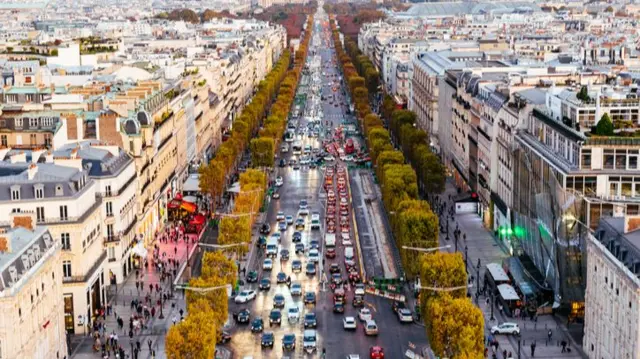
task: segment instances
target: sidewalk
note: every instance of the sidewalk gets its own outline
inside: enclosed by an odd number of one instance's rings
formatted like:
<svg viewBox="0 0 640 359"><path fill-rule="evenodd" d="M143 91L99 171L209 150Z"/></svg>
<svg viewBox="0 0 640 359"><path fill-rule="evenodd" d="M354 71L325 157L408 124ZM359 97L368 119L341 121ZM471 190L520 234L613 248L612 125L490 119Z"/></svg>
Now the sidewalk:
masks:
<svg viewBox="0 0 640 359"><path fill-rule="evenodd" d="M520 341L520 358L531 358L531 344L535 342L535 358L583 358L581 349L567 332L566 327L560 325L556 317L549 315L539 316L536 323L528 319L517 319L501 314L496 306L493 313L495 320L491 321L491 304L487 304L487 298L481 295L477 302L484 315L485 321L486 337L490 335L490 327L505 322L517 322L521 329L521 336L518 338L510 336L499 335L495 337L499 343L498 357L502 358L501 352L505 350L512 353L514 358L518 358L518 341ZM455 252L455 241L453 233L457 224L461 233L458 243L458 250L465 257L465 246L467 256L466 260L470 278L474 278L473 287L469 290L474 300L478 277L482 286L485 264L495 262L501 264L503 259L509 256L494 238L492 233L483 226L481 218L477 214L471 213L454 215L454 220L449 220L449 241L446 240L446 232L440 234L440 245L450 245L449 252ZM447 181L445 192L439 197L451 204L448 200L449 194L454 199L457 195L457 191L452 181ZM561 353L561 348L559 344L560 340L566 340L573 351L570 353ZM548 341L548 330L552 330L552 340ZM481 267L479 273L476 268L479 259ZM462 234L466 234L466 242L463 238ZM489 352L491 357L491 348Z"/></svg>
<svg viewBox="0 0 640 359"><path fill-rule="evenodd" d="M180 320L180 309L186 314L185 298L176 291L173 298L168 300L161 307L158 303L162 293L166 293L172 290L171 282L167 279L161 282L161 273L156 270L153 259L153 250L150 249L148 259L148 265L138 270L139 274L138 281L142 281L143 288L136 288L136 272L131 275L122 283L117 286L117 292L110 297L112 311L111 315L105 314L104 324L106 337L113 332L117 334L118 342L123 348L128 356L133 359L133 348L138 340L141 348L138 358L151 358L152 349L156 354L155 358L165 358L165 349L164 342L166 333L175 320ZM150 311L153 306L156 312L155 316L150 318L147 324L147 328L141 330L134 334L132 339L129 338L129 320L135 312L131 305L133 300L138 299L142 304L149 293L149 284L154 285L158 284L161 289L159 294L155 289L151 295L151 304L147 304ZM161 243L156 239L155 244L159 246L159 254L166 253L166 258L176 259L179 264L176 271L183 266L187 257L187 250L193 252L195 245L185 241ZM72 336L70 340L72 351L71 357L79 359L101 358L101 353L93 350L93 338L86 336ZM118 328L117 317L121 317L124 322L123 329ZM151 351L147 344L151 340ZM160 318L161 311L165 318ZM171 270L173 277L173 266Z"/></svg>

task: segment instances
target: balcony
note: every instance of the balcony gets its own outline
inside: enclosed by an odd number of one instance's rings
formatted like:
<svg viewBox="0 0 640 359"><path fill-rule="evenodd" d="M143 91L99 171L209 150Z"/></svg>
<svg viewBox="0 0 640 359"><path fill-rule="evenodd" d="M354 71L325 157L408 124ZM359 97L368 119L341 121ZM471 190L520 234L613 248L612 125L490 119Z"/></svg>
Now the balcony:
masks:
<svg viewBox="0 0 640 359"><path fill-rule="evenodd" d="M87 217L92 214L95 210L101 206L102 202L101 198L97 198L94 204L88 209L80 216L54 217L41 218L37 219L37 224L47 224L51 225L71 223L80 223L84 222Z"/></svg>
<svg viewBox="0 0 640 359"><path fill-rule="evenodd" d="M131 176L131 177L121 188L116 191L111 191L97 192L97 196L100 197L107 198L112 197L116 197L122 194L135 180L137 176L135 174Z"/></svg>
<svg viewBox="0 0 640 359"><path fill-rule="evenodd" d="M107 255L106 251L103 251L102 253L89 270L85 275L73 276L67 277L63 277L63 283L71 284L76 283L83 283L88 281L92 277L94 273L102 267L103 263L106 259Z"/></svg>

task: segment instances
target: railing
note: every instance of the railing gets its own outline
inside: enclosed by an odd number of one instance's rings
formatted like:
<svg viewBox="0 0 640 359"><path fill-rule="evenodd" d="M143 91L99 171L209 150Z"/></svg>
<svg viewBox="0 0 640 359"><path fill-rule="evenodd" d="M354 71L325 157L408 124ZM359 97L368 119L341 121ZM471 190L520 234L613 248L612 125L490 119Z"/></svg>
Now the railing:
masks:
<svg viewBox="0 0 640 359"><path fill-rule="evenodd" d="M66 217L52 217L36 219L38 224L55 224L74 223L78 223L82 222L102 204L101 198L97 198L94 204L88 209L80 216L76 216L72 217L68 216Z"/></svg>
<svg viewBox="0 0 640 359"><path fill-rule="evenodd" d="M89 270L85 275L65 277L63 277L63 283L82 283L88 281L96 270L100 269L107 256L106 251L103 251L99 258L97 259Z"/></svg>
<svg viewBox="0 0 640 359"><path fill-rule="evenodd" d="M115 197L120 195L134 182L137 177L135 173L127 182L116 191L111 191L97 192L96 196L105 198L110 197Z"/></svg>

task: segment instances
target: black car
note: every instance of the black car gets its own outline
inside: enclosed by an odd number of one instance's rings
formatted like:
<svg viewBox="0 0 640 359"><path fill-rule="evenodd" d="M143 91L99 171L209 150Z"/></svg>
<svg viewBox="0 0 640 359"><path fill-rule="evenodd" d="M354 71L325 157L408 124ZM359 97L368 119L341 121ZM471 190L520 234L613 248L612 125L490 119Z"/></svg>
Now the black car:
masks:
<svg viewBox="0 0 640 359"><path fill-rule="evenodd" d="M269 234L271 230L270 225L267 223L266 223L261 226L260 231L261 234Z"/></svg>
<svg viewBox="0 0 640 359"><path fill-rule="evenodd" d="M262 332L264 328L263 319L258 317L253 320L251 324L251 331L254 333L258 332Z"/></svg>
<svg viewBox="0 0 640 359"><path fill-rule="evenodd" d="M284 308L285 304L285 297L281 294L276 294L274 297L273 304L274 308Z"/></svg>
<svg viewBox="0 0 640 359"><path fill-rule="evenodd" d="M344 313L344 304L341 302L338 301L334 303L333 310L334 313Z"/></svg>
<svg viewBox="0 0 640 359"><path fill-rule="evenodd" d="M292 240L295 243L301 242L302 238L302 233L298 231L297 231L293 233Z"/></svg>
<svg viewBox="0 0 640 359"><path fill-rule="evenodd" d="M362 297L362 296L357 295L359 296L355 296L352 302L353 307L364 307L364 301Z"/></svg>
<svg viewBox="0 0 640 359"><path fill-rule="evenodd" d="M258 281L258 272L256 271L250 271L247 275L246 277L246 281L249 283L254 283Z"/></svg>
<svg viewBox="0 0 640 359"><path fill-rule="evenodd" d="M314 276L316 273L316 268L314 263L310 262L306 264L306 274L312 276Z"/></svg>
<svg viewBox="0 0 640 359"><path fill-rule="evenodd" d="M292 272L301 272L302 270L302 262L299 260L294 260L291 262Z"/></svg>
<svg viewBox="0 0 640 359"><path fill-rule="evenodd" d="M277 284L284 283L287 281L287 275L283 272L279 272L277 275Z"/></svg>
<svg viewBox="0 0 640 359"><path fill-rule="evenodd" d="M343 283L342 277L340 273L332 273L331 278L331 282L337 285L339 285Z"/></svg>
<svg viewBox="0 0 640 359"><path fill-rule="evenodd" d="M405 309L406 307L404 303L403 302L395 301L394 301L392 306L392 310L396 313L401 309Z"/></svg>
<svg viewBox="0 0 640 359"><path fill-rule="evenodd" d="M281 311L277 309L273 309L270 313L269 318L270 325L281 325L281 321L282 317Z"/></svg>
<svg viewBox="0 0 640 359"><path fill-rule="evenodd" d="M316 302L316 296L315 292L306 292L304 296L304 303L307 304L315 304Z"/></svg>
<svg viewBox="0 0 640 359"><path fill-rule="evenodd" d="M266 347L273 348L274 344L274 339L275 341L274 334L271 332L264 332L261 337L261 347L264 348Z"/></svg>
<svg viewBox="0 0 640 359"><path fill-rule="evenodd" d="M311 240L309 243L310 249L319 249L319 241L317 240Z"/></svg>
<svg viewBox="0 0 640 359"><path fill-rule="evenodd" d="M279 167L281 167L281 168L286 166L287 164L285 160L283 159L282 158L279 162Z"/></svg>
<svg viewBox="0 0 640 359"><path fill-rule="evenodd" d="M248 309L244 309L237 313L237 322L240 323L245 324L249 322L250 318L250 312Z"/></svg>
<svg viewBox="0 0 640 359"><path fill-rule="evenodd" d="M285 334L282 340L283 344L283 349L286 350L295 350L296 340L296 338L294 334Z"/></svg>
<svg viewBox="0 0 640 359"><path fill-rule="evenodd" d="M305 249L304 244L302 243L296 243L295 246L295 254L304 253Z"/></svg>
<svg viewBox="0 0 640 359"><path fill-rule="evenodd" d="M341 271L341 269L338 263L333 263L330 265L329 272L332 274L336 273L340 273Z"/></svg>
<svg viewBox="0 0 640 359"><path fill-rule="evenodd" d="M315 313L312 312L310 313L305 314L304 319L304 328L316 328L317 326L317 317Z"/></svg>
<svg viewBox="0 0 640 359"><path fill-rule="evenodd" d="M262 290L269 290L271 286L271 283L269 278L262 278L259 285L259 289Z"/></svg>
<svg viewBox="0 0 640 359"><path fill-rule="evenodd" d="M231 339L232 337L230 333L226 331L222 330L224 331L219 332L217 338L217 344L223 344L228 343Z"/></svg>
<svg viewBox="0 0 640 359"><path fill-rule="evenodd" d="M285 261L289 260L289 257L290 253L288 249L281 249L280 253L280 257L281 261Z"/></svg>

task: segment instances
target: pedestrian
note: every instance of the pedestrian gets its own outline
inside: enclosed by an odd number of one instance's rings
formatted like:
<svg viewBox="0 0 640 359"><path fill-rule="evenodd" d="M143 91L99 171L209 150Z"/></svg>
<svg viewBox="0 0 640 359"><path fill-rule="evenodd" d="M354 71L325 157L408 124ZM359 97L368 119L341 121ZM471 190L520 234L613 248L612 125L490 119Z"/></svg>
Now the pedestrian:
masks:
<svg viewBox="0 0 640 359"><path fill-rule="evenodd" d="M561 353L565 353L567 348L566 349L567 345L567 342L564 340L562 340L561 343L562 348Z"/></svg>
<svg viewBox="0 0 640 359"><path fill-rule="evenodd" d="M180 317L183 317L184 311L182 308L179 310Z"/></svg>
<svg viewBox="0 0 640 359"><path fill-rule="evenodd" d="M512 352L508 352L508 354L507 358L512 359L513 357Z"/></svg>
<svg viewBox="0 0 640 359"><path fill-rule="evenodd" d="M141 343L138 339L136 342L136 348L139 350L141 350Z"/></svg>
<svg viewBox="0 0 640 359"><path fill-rule="evenodd" d="M153 284L149 284L149 291L152 292L153 292L153 286L154 288Z"/></svg>
<svg viewBox="0 0 640 359"><path fill-rule="evenodd" d="M174 250L175 255L177 255L177 245L176 247L175 245Z"/></svg>
<svg viewBox="0 0 640 359"><path fill-rule="evenodd" d="M129 331L129 336L131 340L133 337L133 331L131 328Z"/></svg>
<svg viewBox="0 0 640 359"><path fill-rule="evenodd" d="M503 350L502 355L503 353L503 359L507 359L507 350L505 350L507 349Z"/></svg>
<svg viewBox="0 0 640 359"><path fill-rule="evenodd" d="M177 321L177 317L174 315L172 319L173 325L175 325Z"/></svg>
<svg viewBox="0 0 640 359"><path fill-rule="evenodd" d="M150 338L147 342L149 350L150 351L151 351L152 345L152 341Z"/></svg>
<svg viewBox="0 0 640 359"><path fill-rule="evenodd" d="M535 355L536 344L535 341L531 344L530 348L531 346L531 357L534 357Z"/></svg>
<svg viewBox="0 0 640 359"><path fill-rule="evenodd" d="M551 342L552 336L552 331L553 330L549 329L548 334L548 338L549 342Z"/></svg>
<svg viewBox="0 0 640 359"><path fill-rule="evenodd" d="M151 316L154 317L155 317L156 309L155 311L155 306L151 308Z"/></svg>

